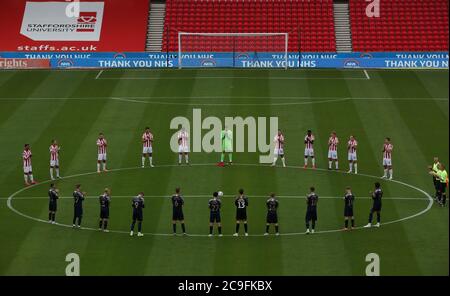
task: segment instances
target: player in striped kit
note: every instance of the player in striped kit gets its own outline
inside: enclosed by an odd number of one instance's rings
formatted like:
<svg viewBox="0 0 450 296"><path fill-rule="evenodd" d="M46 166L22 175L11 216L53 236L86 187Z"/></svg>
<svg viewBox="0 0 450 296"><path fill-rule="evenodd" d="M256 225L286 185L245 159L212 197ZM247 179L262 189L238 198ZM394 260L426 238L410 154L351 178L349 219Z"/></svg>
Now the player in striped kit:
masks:
<svg viewBox="0 0 450 296"><path fill-rule="evenodd" d="M142 136L143 149L142 162L142 168L146 167L145 166L145 160L148 155L150 167L154 167L152 161L152 149L153 139L153 135L150 131L150 128L146 126L144 134Z"/></svg>
<svg viewBox="0 0 450 296"><path fill-rule="evenodd" d="M189 133L184 129L186 128L182 128L179 132L178 134L178 138L179 150L178 148L179 154L179 159L178 164L181 165L183 155L184 155L186 163L187 164L189 164L189 155L188 157L189 149Z"/></svg>
<svg viewBox="0 0 450 296"><path fill-rule="evenodd" d="M308 130L304 140L305 145L304 158L304 168L306 169L308 165L308 158L311 158L313 170L314 169L316 168L315 163L314 150L314 146L313 148L315 138L311 130Z"/></svg>
<svg viewBox="0 0 450 296"><path fill-rule="evenodd" d="M338 158L337 147L339 143L336 132L334 131L333 131L329 139L328 144L329 149L328 150L328 156L329 164L328 169L331 170L333 161L335 162L335 167L337 171L338 169Z"/></svg>
<svg viewBox="0 0 450 296"><path fill-rule="evenodd" d="M389 137L387 137L384 142L383 151L383 160L384 174L381 178L387 178L390 180L394 179L393 178L392 159L392 154L393 146Z"/></svg>
<svg viewBox="0 0 450 296"><path fill-rule="evenodd" d="M55 139L53 139L49 148L50 154L50 174L51 180L55 180L53 173L54 170L56 173L56 178L60 179L59 166L59 155L60 147Z"/></svg>
<svg viewBox="0 0 450 296"><path fill-rule="evenodd" d="M98 150L97 169L97 173L100 173L101 171L101 166L103 166L103 171L106 172L107 170L106 166L107 156L107 142L105 138L104 137L103 133L100 133L96 143L97 145Z"/></svg>
<svg viewBox="0 0 450 296"><path fill-rule="evenodd" d="M274 153L274 159L272 165L273 166L275 166L279 155L282 161L283 167L286 167L284 153L284 147L285 139L283 134L281 130L278 130L278 132L276 136L274 138L274 146L275 144Z"/></svg>
<svg viewBox="0 0 450 296"><path fill-rule="evenodd" d="M24 175L25 185L28 186L31 184L36 184L36 182L33 177L32 168L32 162L31 157L32 159L32 154L29 143L24 145L24 150L22 154L23 164Z"/></svg>
<svg viewBox="0 0 450 296"><path fill-rule="evenodd" d="M347 144L348 153L349 169L348 173L352 173L354 167L354 173L357 174L357 147L358 143L354 137L355 136L351 135Z"/></svg>

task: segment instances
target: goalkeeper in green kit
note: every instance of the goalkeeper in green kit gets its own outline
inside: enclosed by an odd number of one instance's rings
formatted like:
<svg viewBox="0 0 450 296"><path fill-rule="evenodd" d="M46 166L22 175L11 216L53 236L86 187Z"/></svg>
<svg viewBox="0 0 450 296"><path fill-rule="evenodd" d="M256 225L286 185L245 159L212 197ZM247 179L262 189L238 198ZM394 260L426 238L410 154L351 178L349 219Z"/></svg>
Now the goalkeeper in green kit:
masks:
<svg viewBox="0 0 450 296"><path fill-rule="evenodd" d="M225 129L221 132L220 136L221 140L221 147L222 151L221 155L221 159L217 166L219 166L223 167L224 166L225 154L228 153L229 163L231 166L232 164L232 157L233 145L232 140L233 142L233 136L232 131L227 128L229 127L225 127Z"/></svg>

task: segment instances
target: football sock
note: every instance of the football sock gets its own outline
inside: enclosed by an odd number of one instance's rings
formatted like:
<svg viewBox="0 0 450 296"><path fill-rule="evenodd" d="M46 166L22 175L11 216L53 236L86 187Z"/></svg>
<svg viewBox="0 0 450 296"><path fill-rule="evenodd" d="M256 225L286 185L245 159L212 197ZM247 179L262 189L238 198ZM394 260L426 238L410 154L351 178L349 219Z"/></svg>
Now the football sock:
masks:
<svg viewBox="0 0 450 296"><path fill-rule="evenodd" d="M151 157L150 155L149 160L150 165L152 165L152 155Z"/></svg>
<svg viewBox="0 0 450 296"><path fill-rule="evenodd" d="M182 156L183 155L179 154L179 164L181 164L182 160Z"/></svg>
<svg viewBox="0 0 450 296"><path fill-rule="evenodd" d="M332 161L329 161L329 169L333 168L332 167Z"/></svg>
<svg viewBox="0 0 450 296"><path fill-rule="evenodd" d="M141 232L142 228L142 221L139 221L138 224L138 232Z"/></svg>
<svg viewBox="0 0 450 296"><path fill-rule="evenodd" d="M349 171L351 172L353 169L353 163L349 163ZM355 171L356 169L356 163L355 165Z"/></svg>
<svg viewBox="0 0 450 296"><path fill-rule="evenodd" d="M316 158L312 157L312 165L315 166L315 159Z"/></svg>
<svg viewBox="0 0 450 296"><path fill-rule="evenodd" d="M337 171L338 168L338 161L335 161L335 165Z"/></svg>
<svg viewBox="0 0 450 296"><path fill-rule="evenodd" d="M277 157L274 157L273 164L275 164L277 160Z"/></svg>
<svg viewBox="0 0 450 296"><path fill-rule="evenodd" d="M49 221L53 220L52 219L52 213L49 213L48 218Z"/></svg>
<svg viewBox="0 0 450 296"><path fill-rule="evenodd" d="M130 229L132 231L134 231L135 225L135 221L132 221L132 223Z"/></svg>
<svg viewBox="0 0 450 296"><path fill-rule="evenodd" d="M223 233L222 232L222 227L220 226L219 225L218 230L219 234Z"/></svg>
<svg viewBox="0 0 450 296"><path fill-rule="evenodd" d="M106 170L106 162L103 162L103 170Z"/></svg>
<svg viewBox="0 0 450 296"><path fill-rule="evenodd" d="M78 226L80 226L81 225L82 217L78 217Z"/></svg>
<svg viewBox="0 0 450 296"><path fill-rule="evenodd" d="M310 227L308 221L306 224L306 229L309 229Z"/></svg>
<svg viewBox="0 0 450 296"><path fill-rule="evenodd" d="M313 230L315 229L315 220L314 222L313 220L311 225Z"/></svg>
<svg viewBox="0 0 450 296"><path fill-rule="evenodd" d="M387 177L387 174L388 170L386 169L384 169L384 177Z"/></svg>
<svg viewBox="0 0 450 296"><path fill-rule="evenodd" d="M377 213L377 222L380 223L381 219L381 214L379 213Z"/></svg>
<svg viewBox="0 0 450 296"><path fill-rule="evenodd" d="M186 163L189 163L189 157L186 153L185 158Z"/></svg>
<svg viewBox="0 0 450 296"><path fill-rule="evenodd" d="M53 170L54 169L50 168L50 176L52 180L53 178Z"/></svg>
<svg viewBox="0 0 450 296"><path fill-rule="evenodd" d="M231 164L232 160L232 155L230 152L228 156L229 157L229 161Z"/></svg>
<svg viewBox="0 0 450 296"><path fill-rule="evenodd" d="M355 225L355 220L353 219L351 219L351 226L354 227Z"/></svg>
<svg viewBox="0 0 450 296"><path fill-rule="evenodd" d="M248 226L246 222L244 225L245 234L246 233L248 233Z"/></svg>
<svg viewBox="0 0 450 296"><path fill-rule="evenodd" d="M236 223L236 229L235 227L236 231L234 232L238 233L239 232L240 224L238 223Z"/></svg>
<svg viewBox="0 0 450 296"><path fill-rule="evenodd" d="M103 229L107 229L108 222L106 219L103 224Z"/></svg>
<svg viewBox="0 0 450 296"><path fill-rule="evenodd" d="M30 181L33 182L34 182L34 179L32 174L30 174L29 177L30 177Z"/></svg>
<svg viewBox="0 0 450 296"><path fill-rule="evenodd" d="M145 157L142 157L142 166L146 165L145 164Z"/></svg>
<svg viewBox="0 0 450 296"><path fill-rule="evenodd" d="M28 177L25 173L24 178L26 184L28 181Z"/></svg>
<svg viewBox="0 0 450 296"><path fill-rule="evenodd" d="M306 167L308 163L308 159L306 157L304 160L304 164Z"/></svg>
<svg viewBox="0 0 450 296"><path fill-rule="evenodd" d="M210 226L209 229L209 233L212 234L213 230L213 226Z"/></svg>
<svg viewBox="0 0 450 296"><path fill-rule="evenodd" d="M76 217L74 217L73 220L73 225L77 224L76 223Z"/></svg>
<svg viewBox="0 0 450 296"><path fill-rule="evenodd" d="M181 225L183 233L186 233L185 225L183 222Z"/></svg>
<svg viewBox="0 0 450 296"><path fill-rule="evenodd" d="M357 164L355 162L354 167L355 171L354 169L355 173L357 173Z"/></svg>
<svg viewBox="0 0 450 296"><path fill-rule="evenodd" d="M393 178L393 169L390 169L389 172L390 178Z"/></svg>
<svg viewBox="0 0 450 296"><path fill-rule="evenodd" d="M97 163L97 171L100 171L100 163Z"/></svg>
<svg viewBox="0 0 450 296"><path fill-rule="evenodd" d="M276 224L275 229L276 233L280 232L279 231L279 226L277 225Z"/></svg>
<svg viewBox="0 0 450 296"><path fill-rule="evenodd" d="M269 231L269 225L266 225L266 233L270 232Z"/></svg>
<svg viewBox="0 0 450 296"><path fill-rule="evenodd" d="M53 213L52 216L52 221L56 221L55 220L56 213Z"/></svg>
<svg viewBox="0 0 450 296"><path fill-rule="evenodd" d="M176 227L177 229L176 223L173 223L172 228L173 226L173 233L176 233Z"/></svg>
<svg viewBox="0 0 450 296"><path fill-rule="evenodd" d="M56 176L59 178L60 177L59 168L54 169L56 170Z"/></svg>
<svg viewBox="0 0 450 296"><path fill-rule="evenodd" d="M348 228L348 220L345 220L345 228Z"/></svg>
<svg viewBox="0 0 450 296"><path fill-rule="evenodd" d="M223 152L221 155L220 162L224 162L224 161L225 156Z"/></svg>
<svg viewBox="0 0 450 296"><path fill-rule="evenodd" d="M282 161L284 167L285 165L285 158L283 156Z"/></svg>
<svg viewBox="0 0 450 296"><path fill-rule="evenodd" d="M103 226L103 221L104 220L100 219L99 224L99 228L102 228Z"/></svg>
<svg viewBox="0 0 450 296"><path fill-rule="evenodd" d="M372 211L369 215L369 221L367 222L372 223L373 218L373 214Z"/></svg>

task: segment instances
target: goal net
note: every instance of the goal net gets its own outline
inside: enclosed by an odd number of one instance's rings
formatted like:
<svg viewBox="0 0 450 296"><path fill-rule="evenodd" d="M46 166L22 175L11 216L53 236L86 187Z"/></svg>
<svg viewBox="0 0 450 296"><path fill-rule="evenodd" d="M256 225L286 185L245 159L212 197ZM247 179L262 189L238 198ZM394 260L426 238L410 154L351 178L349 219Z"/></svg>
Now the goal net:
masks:
<svg viewBox="0 0 450 296"><path fill-rule="evenodd" d="M226 67L249 68L288 68L288 33L208 33L178 32L178 68L197 67Z"/></svg>

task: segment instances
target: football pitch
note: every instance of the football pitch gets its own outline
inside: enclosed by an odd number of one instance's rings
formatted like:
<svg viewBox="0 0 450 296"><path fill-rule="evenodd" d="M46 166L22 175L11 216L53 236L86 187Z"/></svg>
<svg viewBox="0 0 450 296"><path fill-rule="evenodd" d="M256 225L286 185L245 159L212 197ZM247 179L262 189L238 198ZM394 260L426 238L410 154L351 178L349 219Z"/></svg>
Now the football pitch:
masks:
<svg viewBox="0 0 450 296"><path fill-rule="evenodd" d="M79 254L82 275L365 275L367 253L379 254L381 275L449 275L449 239L448 208L442 208L433 202L434 189L427 167L436 155L448 168L449 136L449 70L230 70L226 69L131 70L0 71L0 275L65 275L67 253ZM233 153L234 166L216 167L221 155L216 152L195 152L190 154L191 165L178 165L178 155L170 149L169 141L177 130L170 127L171 120L182 115L192 121L194 109L199 109L203 119L207 117L276 117L285 137L286 168L259 163L260 152ZM61 193L56 216L58 225L48 224L49 144L55 137L61 146L60 162L62 179L55 182ZM208 237L209 208L208 201L216 190L224 191L222 213L223 237ZM232 237L235 230L235 211L234 198L241 187L249 198L248 219L249 237ZM188 236L172 236L172 206L170 197L179 185L185 198L184 212ZM130 237L131 199L141 191L145 193L143 237ZM316 187L319 198L316 234L305 235L305 197L311 185ZM372 203L369 192L378 180L384 192L381 228L365 228ZM279 199L280 236L265 236L266 199L274 191ZM78 182L89 196L84 203L83 229L72 229L73 189ZM107 186L112 192L109 234L98 231L99 206L98 197ZM356 197L355 208L356 229L342 232L345 186L351 186ZM25 143L30 143L33 154L33 173L39 184L24 188L21 153ZM385 137L390 137L394 146L393 157L394 181L382 180L382 145ZM142 134L146 126L150 127L155 138L153 149L154 168L141 168ZM309 128L314 132L317 169L303 169L304 136ZM108 173L96 174L97 147L95 142L100 131L108 141ZM328 137L334 129L339 137L339 171L327 170ZM358 175L348 173L346 144L351 133L358 139ZM191 123L191 137L197 132ZM202 132L202 137L210 130L207 126Z"/></svg>

